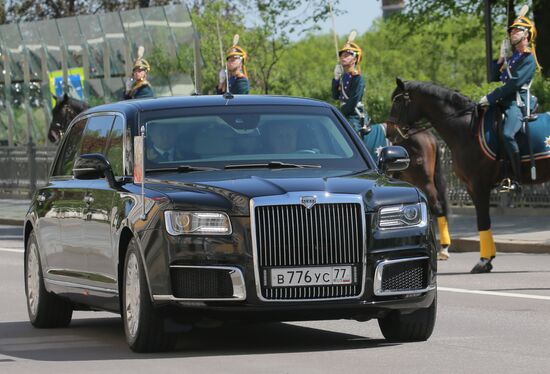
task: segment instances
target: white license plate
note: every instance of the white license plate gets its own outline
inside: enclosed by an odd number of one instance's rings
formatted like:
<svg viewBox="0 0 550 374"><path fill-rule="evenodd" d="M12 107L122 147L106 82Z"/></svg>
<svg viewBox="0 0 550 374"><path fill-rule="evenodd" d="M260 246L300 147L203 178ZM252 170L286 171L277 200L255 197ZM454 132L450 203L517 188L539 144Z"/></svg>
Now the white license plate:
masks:
<svg viewBox="0 0 550 374"><path fill-rule="evenodd" d="M352 272L352 266L333 266L329 267L315 267L293 268L274 268L270 270L271 282L271 287L309 286L324 285L341 285L352 284L353 275Z"/></svg>

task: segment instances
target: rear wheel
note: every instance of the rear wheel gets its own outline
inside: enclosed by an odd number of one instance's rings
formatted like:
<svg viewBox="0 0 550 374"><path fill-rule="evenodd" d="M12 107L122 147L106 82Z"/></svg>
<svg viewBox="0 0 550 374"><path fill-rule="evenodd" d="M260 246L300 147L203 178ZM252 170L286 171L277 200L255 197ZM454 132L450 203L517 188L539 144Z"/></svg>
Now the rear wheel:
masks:
<svg viewBox="0 0 550 374"><path fill-rule="evenodd" d="M138 352L159 352L173 349L175 342L175 336L168 333L165 328L164 318L160 314L153 306L147 285L144 268L135 239L132 239L129 244L125 260L123 278L122 307L122 314L125 332L128 344L133 351Z"/></svg>
<svg viewBox="0 0 550 374"><path fill-rule="evenodd" d="M25 255L25 288L28 313L31 324L36 327L43 328L64 327L68 326L72 318L73 309L70 302L54 294L48 292L45 288L38 246L34 232L32 232L28 239Z"/></svg>
<svg viewBox="0 0 550 374"><path fill-rule="evenodd" d="M399 311L393 311L383 318L378 319L379 326L383 335L387 340L394 341L426 341L432 334L436 318L437 300L437 296L428 308L421 309L409 314L403 314Z"/></svg>

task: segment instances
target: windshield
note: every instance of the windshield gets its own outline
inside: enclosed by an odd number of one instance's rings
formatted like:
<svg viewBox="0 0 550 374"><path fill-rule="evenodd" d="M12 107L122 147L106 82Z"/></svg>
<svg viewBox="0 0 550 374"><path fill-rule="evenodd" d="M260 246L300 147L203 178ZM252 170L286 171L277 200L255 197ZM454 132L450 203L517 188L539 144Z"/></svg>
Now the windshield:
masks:
<svg viewBox="0 0 550 374"><path fill-rule="evenodd" d="M188 167L234 168L240 165L253 167L272 166L275 162L305 166L351 170L363 170L368 168L367 162L359 152L342 125L328 108L299 107L279 106L275 107L255 106L197 108L178 111L159 111L149 112L144 115L146 129L145 152L146 170L183 166Z"/></svg>

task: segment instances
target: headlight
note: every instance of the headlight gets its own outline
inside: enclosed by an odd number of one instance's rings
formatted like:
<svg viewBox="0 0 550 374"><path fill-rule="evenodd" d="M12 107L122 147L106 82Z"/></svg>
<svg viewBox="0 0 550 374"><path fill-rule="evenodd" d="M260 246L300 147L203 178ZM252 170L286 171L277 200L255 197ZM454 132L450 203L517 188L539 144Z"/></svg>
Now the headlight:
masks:
<svg viewBox="0 0 550 374"><path fill-rule="evenodd" d="M196 212L174 211L165 211L165 217L166 229L169 234L174 235L183 235L187 234L202 235L226 235L231 234L231 224L228 215L224 213L208 212Z"/></svg>
<svg viewBox="0 0 550 374"><path fill-rule="evenodd" d="M427 224L427 210L425 202L414 204L398 205L381 208L378 215L378 227L381 229L394 229L414 227L425 227Z"/></svg>

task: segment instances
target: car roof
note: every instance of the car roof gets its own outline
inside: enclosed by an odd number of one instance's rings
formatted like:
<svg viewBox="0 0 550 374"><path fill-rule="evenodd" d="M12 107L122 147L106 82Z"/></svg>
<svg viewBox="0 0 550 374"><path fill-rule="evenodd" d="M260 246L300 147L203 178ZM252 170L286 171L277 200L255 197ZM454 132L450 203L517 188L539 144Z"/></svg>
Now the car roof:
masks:
<svg viewBox="0 0 550 374"><path fill-rule="evenodd" d="M224 106L273 105L296 106L325 107L332 107L331 105L319 100L286 96L258 95L234 95L232 99L226 99L221 95L200 95L198 96L179 96L129 100L106 104L97 106L87 110L84 114L89 114L99 112L113 111L122 112L127 114L137 111L144 111L164 109L176 109L190 107L209 107Z"/></svg>

